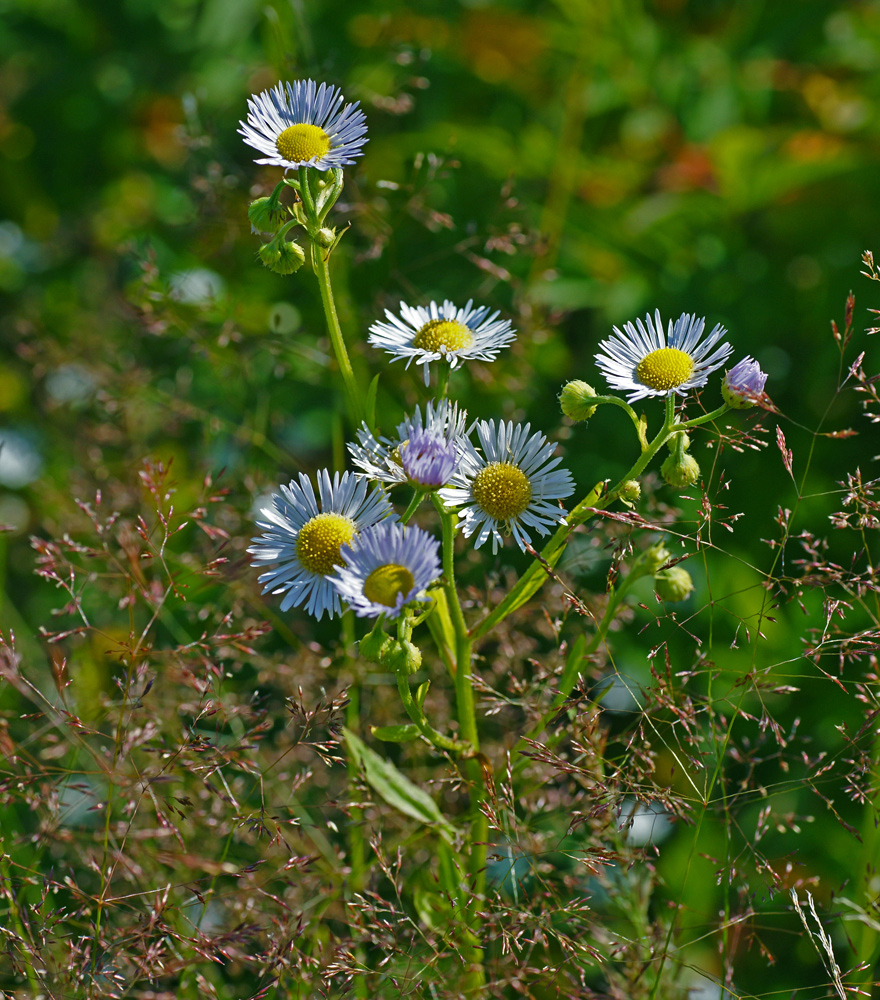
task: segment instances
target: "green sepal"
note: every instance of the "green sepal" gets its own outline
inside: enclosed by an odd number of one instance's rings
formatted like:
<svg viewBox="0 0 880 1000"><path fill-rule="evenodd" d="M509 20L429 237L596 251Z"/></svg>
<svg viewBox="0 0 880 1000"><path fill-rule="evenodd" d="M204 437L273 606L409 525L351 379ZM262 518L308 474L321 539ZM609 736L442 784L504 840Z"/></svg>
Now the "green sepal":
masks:
<svg viewBox="0 0 880 1000"><path fill-rule="evenodd" d="M391 806L406 815L436 829L444 839L451 843L455 836L454 828L443 815L431 796L410 781L390 762L383 759L350 730L344 728L343 733L348 750L359 769L363 771L367 783Z"/></svg>
<svg viewBox="0 0 880 1000"><path fill-rule="evenodd" d="M413 724L385 726L378 727L371 726L370 729L373 736L383 742L402 743L409 742L419 737L420 733L418 727Z"/></svg>

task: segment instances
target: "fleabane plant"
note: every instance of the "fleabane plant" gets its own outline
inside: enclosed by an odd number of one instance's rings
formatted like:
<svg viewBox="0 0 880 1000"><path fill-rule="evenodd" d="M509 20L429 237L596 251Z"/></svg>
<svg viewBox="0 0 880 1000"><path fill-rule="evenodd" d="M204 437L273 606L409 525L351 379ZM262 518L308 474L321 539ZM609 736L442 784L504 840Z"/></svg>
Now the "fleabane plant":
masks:
<svg viewBox="0 0 880 1000"><path fill-rule="evenodd" d="M612 405L624 413L634 431L632 462L620 481L577 485L545 431L491 414L466 414L450 394L451 375L475 360L494 363L517 336L510 322L485 303L406 304L370 325L368 341L382 359L418 368L433 397L383 434L374 424L375 381L370 394L356 383L334 305L329 264L339 236L327 221L344 183L344 171L362 154L366 136L365 116L333 87L302 81L281 85L252 99L240 133L262 155L256 162L281 168L285 174L271 195L252 204L249 217L256 228L272 235L259 251L265 266L293 275L307 259L318 280L330 335L346 394L352 434L347 446L354 470L319 471L317 497L307 475L280 487L258 523L264 531L249 548L265 591L281 597L281 610L333 617L348 610L371 625L355 654L394 673L401 702L401 724L375 735L397 742L422 739L455 762L471 800L466 821L448 819L457 859L443 890L458 899L452 925L462 963L462 985L478 996L485 985L482 916L486 895L487 799L492 767L480 750L481 721L474 690L475 648L494 628L533 597L555 569L575 530L616 502L630 510L640 503L640 477L655 460L663 479L675 489L698 482L700 466L690 452L692 434L703 425L719 421L728 411L762 403L766 376L750 356L720 375L734 349L720 323L707 334L705 319L685 312L664 326L659 311L624 324L598 345L595 361L610 390L605 396L580 377L569 382L560 392L561 411L574 422L588 422L600 406ZM554 714L575 687L588 654L606 641L613 614L634 581L650 575L660 600L678 603L694 588L688 572L657 542L632 558L626 577L609 593L609 609L582 655L557 683ZM534 558L497 605L467 615L456 581L456 536L460 534L479 550L491 540L492 555L516 548ZM455 718L428 718L426 696L431 677L422 637L427 631L447 653L455 690ZM724 400L716 409L689 418L686 405L716 377ZM419 528L409 523L423 504L434 509ZM349 747L363 761L363 746L352 732ZM304 247L289 238L296 226L304 232ZM400 772L395 788L410 788L409 779ZM396 507L385 491L405 492ZM293 202L283 209L281 194L292 190ZM349 719L351 730L365 720ZM426 792L411 788L414 799Z"/></svg>

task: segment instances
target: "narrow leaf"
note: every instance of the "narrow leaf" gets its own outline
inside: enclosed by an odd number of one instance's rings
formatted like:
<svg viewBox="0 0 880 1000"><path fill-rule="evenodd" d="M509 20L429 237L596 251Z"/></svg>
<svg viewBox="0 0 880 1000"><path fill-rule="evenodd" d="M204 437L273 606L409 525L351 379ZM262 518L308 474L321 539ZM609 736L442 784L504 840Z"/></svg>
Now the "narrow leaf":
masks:
<svg viewBox="0 0 880 1000"><path fill-rule="evenodd" d="M376 373L369 386L367 394L365 407L366 415L366 421L371 430L375 425L375 417L378 386L380 374Z"/></svg>
<svg viewBox="0 0 880 1000"><path fill-rule="evenodd" d="M439 652L450 674L454 676L455 662L454 652L455 648L455 635L449 611L445 593L441 587L428 590L427 595L434 603L433 611L428 615L426 622Z"/></svg>
<svg viewBox="0 0 880 1000"><path fill-rule="evenodd" d="M344 735L349 752L359 768L363 770L367 783L390 805L402 813L427 825L436 827L442 836L451 842L454 836L454 829L441 813L431 796L415 785L392 764L378 755L349 730L345 728Z"/></svg>
<svg viewBox="0 0 880 1000"><path fill-rule="evenodd" d="M430 681L425 681L416 689L415 699L419 709L423 711L426 696L430 687Z"/></svg>
<svg viewBox="0 0 880 1000"><path fill-rule="evenodd" d="M578 671L581 667L586 643L586 634L580 633L569 651L559 686L562 691L570 690L575 681Z"/></svg>

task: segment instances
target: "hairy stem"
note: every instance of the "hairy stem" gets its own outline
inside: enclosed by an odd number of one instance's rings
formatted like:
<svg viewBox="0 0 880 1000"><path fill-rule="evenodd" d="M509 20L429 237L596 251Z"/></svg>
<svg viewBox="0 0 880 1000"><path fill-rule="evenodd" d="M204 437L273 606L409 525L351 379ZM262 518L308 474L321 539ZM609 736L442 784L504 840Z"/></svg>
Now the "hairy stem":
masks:
<svg viewBox="0 0 880 1000"><path fill-rule="evenodd" d="M320 206L316 204L311 190L308 169L300 168L298 189L302 199L310 245L309 250L311 266L319 284L326 321L335 357L343 379L350 417L355 426L365 421L366 411L362 395L354 374L343 336L336 309L329 271L330 250L319 243L318 234L323 219L335 198L324 197ZM341 181L337 181L332 189L337 197L341 187Z"/></svg>
<svg viewBox="0 0 880 1000"><path fill-rule="evenodd" d="M455 583L454 570L454 516L434 494L432 498L441 519L444 580L443 586L455 635L455 684L457 715L461 736L472 748L472 754L462 761L470 795L470 826L467 865L470 895L467 901L467 939L463 955L468 968L465 982L476 995L484 986L483 951L480 938L479 902L484 893L488 829L488 821L480 806L487 796L486 776L479 752L479 738L473 692L472 669L473 646L469 637Z"/></svg>

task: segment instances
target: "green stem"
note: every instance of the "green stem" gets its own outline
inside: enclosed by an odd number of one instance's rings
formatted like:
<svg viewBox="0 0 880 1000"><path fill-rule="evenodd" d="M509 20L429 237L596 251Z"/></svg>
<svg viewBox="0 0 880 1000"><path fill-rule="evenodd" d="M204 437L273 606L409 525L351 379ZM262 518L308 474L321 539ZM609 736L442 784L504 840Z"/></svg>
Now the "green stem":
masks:
<svg viewBox="0 0 880 1000"><path fill-rule="evenodd" d="M595 396L588 400L589 406L598 406L608 404L615 405L625 411L632 422L641 441L642 433L642 425L639 417L634 410L626 401L619 397L615 396Z"/></svg>
<svg viewBox="0 0 880 1000"><path fill-rule="evenodd" d="M416 488L408 506L400 519L401 524L406 525L424 498L424 492Z"/></svg>
<svg viewBox="0 0 880 1000"><path fill-rule="evenodd" d="M720 407L700 417L694 418L688 421L682 422L676 425L676 430L686 430L706 423L716 419L720 416L727 412L729 408L725 403Z"/></svg>
<svg viewBox="0 0 880 1000"><path fill-rule="evenodd" d="M9 857L5 852L5 843L0 836L0 884L9 904L10 913L13 925L22 947L22 957L24 964L26 976L31 993L34 1000L43 994L33 963L33 957L34 951L32 941L29 946L29 938L24 925L13 888L9 866Z"/></svg>
<svg viewBox="0 0 880 1000"><path fill-rule="evenodd" d="M437 399L446 398L448 391L448 386L451 370L451 364L441 361L439 365L438 376L438 380Z"/></svg>
<svg viewBox="0 0 880 1000"><path fill-rule="evenodd" d="M355 378L340 326L333 296L330 278L327 251L313 238L310 242L310 258L312 267L319 284L324 311L333 350L344 382L350 418L356 427L365 421L366 411L359 387Z"/></svg>
<svg viewBox="0 0 880 1000"><path fill-rule="evenodd" d="M361 797L358 787L358 769L350 755L347 764L349 791L352 802L352 821L348 826L348 835L351 873L350 882L350 893L361 894L366 886L366 870L365 840L363 826L363 810L355 803L360 803ZM348 691L348 704L346 708L346 726L358 735L360 728L361 683L356 659L350 654L355 642L354 617L349 610L342 618L343 647L353 673L352 682ZM355 996L361 1000L369 996L367 981L364 977L355 977L353 984ZM355 951L359 964L366 969L366 950L361 943Z"/></svg>
<svg viewBox="0 0 880 1000"><path fill-rule="evenodd" d="M408 673L402 668L396 672L398 690L402 701L409 717L426 739L437 748L460 754L469 753L473 750L470 745L461 741L451 739L431 727L412 695Z"/></svg>
<svg viewBox="0 0 880 1000"><path fill-rule="evenodd" d="M309 250L312 269L318 281L327 325L335 357L344 382L350 418L356 426L365 421L366 411L360 389L355 378L343 336L334 301L329 271L329 250L318 243L318 234L322 221L341 189L341 181L337 178L330 190L335 196L324 191L320 197L320 205L316 205L310 186L308 168L300 168L298 189L302 199L310 245Z"/></svg>
<svg viewBox="0 0 880 1000"><path fill-rule="evenodd" d="M862 847L860 861L856 871L865 878L864 896L871 901L876 898L876 879L878 871L878 845L880 845L880 833L877 822L877 807L874 799L870 798L865 803L862 822ZM854 947L855 955L859 960L869 962L864 972L866 979L864 985L870 986L874 979L873 970L877 960L878 950L878 932L869 922L863 922ZM871 769L872 778L871 787L877 787L880 776L880 736L875 735L871 755L872 764Z"/></svg>
<svg viewBox="0 0 880 1000"><path fill-rule="evenodd" d="M472 668L473 645L469 637L455 583L454 570L454 549L455 519L435 494L431 496L441 520L442 530L443 586L455 635L455 683L457 716L462 738L472 746L472 755L463 761L470 797L470 831L467 869L471 894L468 900L467 937L463 954L468 967L466 982L477 996L485 985L478 905L485 892L485 874L488 832L488 821L480 806L486 797L486 777L479 753L479 738L473 693Z"/></svg>
<svg viewBox="0 0 880 1000"><path fill-rule="evenodd" d="M410 718L425 738L437 748L460 754L466 753L471 756L473 748L469 743L451 739L433 728L428 722L421 707L413 697L410 685L410 675L405 666L396 668L397 687L402 701ZM398 626L398 638L400 642L410 642L414 623L407 615L400 619Z"/></svg>

